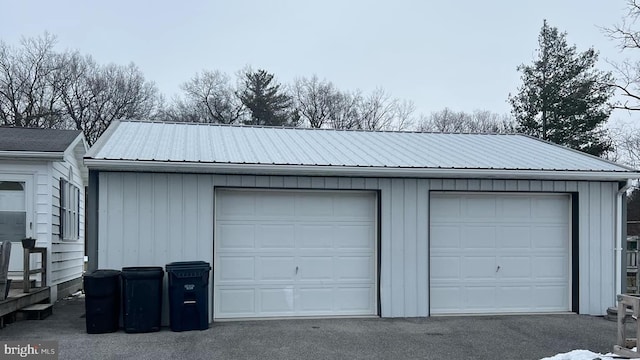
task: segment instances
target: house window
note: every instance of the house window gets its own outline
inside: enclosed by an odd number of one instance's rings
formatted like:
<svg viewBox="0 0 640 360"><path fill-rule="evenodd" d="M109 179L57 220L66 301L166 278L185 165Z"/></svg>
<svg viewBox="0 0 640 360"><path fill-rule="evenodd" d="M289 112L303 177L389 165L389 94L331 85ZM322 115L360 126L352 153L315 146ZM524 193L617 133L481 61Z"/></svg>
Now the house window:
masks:
<svg viewBox="0 0 640 360"><path fill-rule="evenodd" d="M60 236L62 240L79 240L79 217L80 213L79 208L80 193L79 188L63 179L60 179Z"/></svg>

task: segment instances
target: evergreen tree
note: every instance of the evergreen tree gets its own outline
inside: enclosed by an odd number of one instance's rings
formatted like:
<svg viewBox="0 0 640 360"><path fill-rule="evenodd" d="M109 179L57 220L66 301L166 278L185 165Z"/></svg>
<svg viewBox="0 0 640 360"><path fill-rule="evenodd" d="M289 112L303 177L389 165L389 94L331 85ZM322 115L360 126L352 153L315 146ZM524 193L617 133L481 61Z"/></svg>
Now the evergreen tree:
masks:
<svg viewBox="0 0 640 360"><path fill-rule="evenodd" d="M512 106L512 112L518 124L518 131L597 156L602 156L612 149L612 144L603 126L608 119L612 109L609 103L613 90L609 85L612 81L612 74L594 68L599 54L592 48L578 54L575 45L569 46L566 40L566 33L559 32L557 28L549 26L545 20L538 39L537 55L532 65L521 65L517 68L521 73L522 85L515 96L510 95L509 100Z"/></svg>
<svg viewBox="0 0 640 360"><path fill-rule="evenodd" d="M244 122L248 124L274 126L295 126L299 118L292 110L292 98L281 89L281 85L274 81L274 75L264 70L252 71L245 71L243 82L245 86L238 95L241 101L251 114L250 120Z"/></svg>

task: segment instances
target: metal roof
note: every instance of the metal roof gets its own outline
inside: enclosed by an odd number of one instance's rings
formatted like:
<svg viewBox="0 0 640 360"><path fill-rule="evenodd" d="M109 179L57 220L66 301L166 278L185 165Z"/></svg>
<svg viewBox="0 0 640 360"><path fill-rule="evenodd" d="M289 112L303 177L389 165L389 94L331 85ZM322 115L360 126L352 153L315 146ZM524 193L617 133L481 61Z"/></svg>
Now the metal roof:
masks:
<svg viewBox="0 0 640 360"><path fill-rule="evenodd" d="M12 127L0 127L0 151L20 151L43 152L64 152L76 139L82 132L78 130L65 130L34 128Z"/></svg>
<svg viewBox="0 0 640 360"><path fill-rule="evenodd" d="M118 121L113 123L105 134L87 154L84 161L89 167L100 168L121 167L134 161L136 166L160 164L166 169L172 165L191 163L193 167L219 164L254 165L256 169L266 166L294 169L298 167L320 167L329 174L333 169L346 168L354 170L367 168L384 170L392 177L393 169L484 170L510 170L585 172L605 172L631 178L639 175L633 169L524 135L512 134L467 134L366 131L238 126L211 124L177 123L130 121Z"/></svg>

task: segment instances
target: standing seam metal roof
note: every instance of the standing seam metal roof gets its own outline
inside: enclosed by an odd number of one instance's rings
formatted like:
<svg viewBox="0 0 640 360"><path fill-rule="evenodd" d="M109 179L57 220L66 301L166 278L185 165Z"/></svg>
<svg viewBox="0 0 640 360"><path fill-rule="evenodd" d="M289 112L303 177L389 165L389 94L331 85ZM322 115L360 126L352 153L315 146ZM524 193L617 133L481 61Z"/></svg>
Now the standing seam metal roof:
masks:
<svg viewBox="0 0 640 360"><path fill-rule="evenodd" d="M98 160L126 160L133 161L288 165L346 166L353 167L487 169L522 170L549 170L631 172L635 170L608 161L523 135L513 134L470 134L362 131L238 126L214 124L172 123L136 121L117 121L88 153L86 158Z"/></svg>

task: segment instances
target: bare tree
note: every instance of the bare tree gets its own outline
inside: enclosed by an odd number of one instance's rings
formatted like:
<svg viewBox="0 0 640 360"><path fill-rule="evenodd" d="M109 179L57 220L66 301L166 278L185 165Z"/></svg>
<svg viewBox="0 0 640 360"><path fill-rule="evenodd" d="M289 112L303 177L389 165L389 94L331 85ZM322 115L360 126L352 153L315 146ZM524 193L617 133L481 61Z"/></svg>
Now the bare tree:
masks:
<svg viewBox="0 0 640 360"><path fill-rule="evenodd" d="M0 124L4 125L24 127L52 127L58 125L60 113L57 104L60 95L59 86L55 83L60 79L53 75L65 66L61 56L53 51L56 40L54 36L45 33L43 37L31 38L23 38L20 47L16 48L0 41Z"/></svg>
<svg viewBox="0 0 640 360"><path fill-rule="evenodd" d="M153 117L159 106L160 97L154 83L146 81L141 71L132 63L126 66L111 64L104 66L100 66L89 56L84 57L77 54L73 54L68 57L66 70L63 76L65 80L62 91L61 100L65 117L70 126L78 130L82 130L89 144L93 144L98 138L114 120L125 118L130 119L148 119Z"/></svg>
<svg viewBox="0 0 640 360"><path fill-rule="evenodd" d="M355 129L359 128L358 115L358 104L361 100L361 95L359 91L354 92L338 92L336 97L334 106L329 116L328 127L336 129Z"/></svg>
<svg viewBox="0 0 640 360"><path fill-rule="evenodd" d="M614 104L614 108L635 111L640 110L640 61L628 59L618 63L612 63L616 73L617 81L611 84L625 100L623 102ZM640 49L640 31L635 29L638 20L640 16L640 2L637 0L627 0L627 13L621 22L609 28L603 28L604 33L611 39L617 42L622 51Z"/></svg>
<svg viewBox="0 0 640 360"><path fill-rule="evenodd" d="M640 167L640 133L636 131L629 131L630 129L626 126L622 125L611 129L610 128L610 133L614 146L615 151L608 153L606 159L623 163L635 168Z"/></svg>
<svg viewBox="0 0 640 360"><path fill-rule="evenodd" d="M477 110L472 113L468 113L460 111L454 111L448 108L442 110L437 112L433 112L428 116L423 116L418 125L418 131L461 133L506 133L515 132L515 124L512 118L507 115L500 115L489 111Z"/></svg>
<svg viewBox="0 0 640 360"><path fill-rule="evenodd" d="M133 64L123 66L112 64L104 66L97 64L90 56L83 56L76 52L58 52L54 51L55 37L48 34L40 37L23 39L20 47L12 47L0 41L0 124L9 126L59 128L71 128L83 131L89 143L93 144L113 120L123 118L153 118L158 109L160 97L154 84L145 80L141 71Z"/></svg>
<svg viewBox="0 0 640 360"><path fill-rule="evenodd" d="M200 74L196 74L192 79L181 86L185 96L185 100L178 99L174 100L174 107L172 110L172 116L177 120L228 124L240 122L246 110L239 98L236 95L236 90L230 84L230 80L227 75L217 70L215 71L204 71Z"/></svg>
<svg viewBox="0 0 640 360"><path fill-rule="evenodd" d="M354 128L366 130L405 130L413 125L413 114L415 110L415 106L413 102L391 97L391 95L382 88L377 88L367 96L364 96L359 92L354 93L350 99L353 109L350 114L354 120L350 128Z"/></svg>
<svg viewBox="0 0 640 360"><path fill-rule="evenodd" d="M308 126L312 128L321 128L330 123L332 117L340 113L342 104L344 97L335 87L332 83L325 80L320 80L314 75L310 78L299 78L294 81L292 92L294 106L300 115L303 126Z"/></svg>

